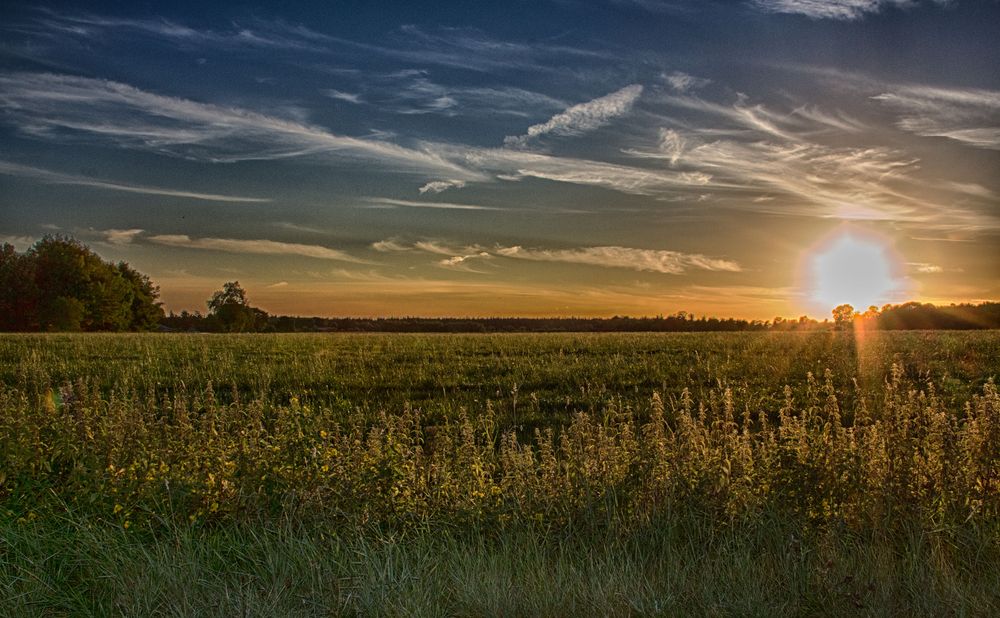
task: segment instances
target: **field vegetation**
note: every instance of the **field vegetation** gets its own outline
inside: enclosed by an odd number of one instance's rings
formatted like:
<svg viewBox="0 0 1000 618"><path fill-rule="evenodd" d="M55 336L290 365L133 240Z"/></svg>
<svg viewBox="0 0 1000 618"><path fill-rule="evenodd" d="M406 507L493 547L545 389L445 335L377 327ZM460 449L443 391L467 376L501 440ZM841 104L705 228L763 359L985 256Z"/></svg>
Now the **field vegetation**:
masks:
<svg viewBox="0 0 1000 618"><path fill-rule="evenodd" d="M852 332L626 335L13 335L0 338L0 595L16 614L427 615L990 615L1000 611L1000 400L994 381L1000 367L1000 332Z"/></svg>

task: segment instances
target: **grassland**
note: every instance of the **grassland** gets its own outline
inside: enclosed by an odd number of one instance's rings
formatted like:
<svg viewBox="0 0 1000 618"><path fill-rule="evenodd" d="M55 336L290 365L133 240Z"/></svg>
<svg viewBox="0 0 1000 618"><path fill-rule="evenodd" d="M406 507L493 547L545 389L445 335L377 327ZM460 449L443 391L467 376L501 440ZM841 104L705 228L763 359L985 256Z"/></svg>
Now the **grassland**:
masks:
<svg viewBox="0 0 1000 618"><path fill-rule="evenodd" d="M1000 370L1000 332L973 332L425 336L223 335L25 335L0 337L0 606L17 615L582 615L992 615L1000 609L1000 399L993 381Z"/></svg>

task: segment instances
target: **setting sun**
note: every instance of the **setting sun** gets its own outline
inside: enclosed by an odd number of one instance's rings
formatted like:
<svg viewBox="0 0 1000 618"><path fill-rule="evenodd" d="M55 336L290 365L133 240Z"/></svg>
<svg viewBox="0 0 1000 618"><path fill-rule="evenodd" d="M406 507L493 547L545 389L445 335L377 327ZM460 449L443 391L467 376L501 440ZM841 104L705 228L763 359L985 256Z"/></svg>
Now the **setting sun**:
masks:
<svg viewBox="0 0 1000 618"><path fill-rule="evenodd" d="M845 232L837 235L814 250L808 259L808 280L809 300L818 307L828 310L838 305L848 303L860 311L872 305L878 306L890 301L899 293L903 283L895 275L896 261L885 243L874 237Z"/></svg>

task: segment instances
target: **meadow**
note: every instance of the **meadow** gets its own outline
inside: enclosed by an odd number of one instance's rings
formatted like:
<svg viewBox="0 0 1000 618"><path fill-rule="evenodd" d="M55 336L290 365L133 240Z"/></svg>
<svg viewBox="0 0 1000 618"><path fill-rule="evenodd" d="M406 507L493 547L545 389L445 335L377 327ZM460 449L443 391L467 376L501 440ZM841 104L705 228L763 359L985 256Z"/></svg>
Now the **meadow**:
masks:
<svg viewBox="0 0 1000 618"><path fill-rule="evenodd" d="M0 605L13 615L995 615L1000 611L1000 479L1000 332L859 332L596 335L0 335Z"/></svg>

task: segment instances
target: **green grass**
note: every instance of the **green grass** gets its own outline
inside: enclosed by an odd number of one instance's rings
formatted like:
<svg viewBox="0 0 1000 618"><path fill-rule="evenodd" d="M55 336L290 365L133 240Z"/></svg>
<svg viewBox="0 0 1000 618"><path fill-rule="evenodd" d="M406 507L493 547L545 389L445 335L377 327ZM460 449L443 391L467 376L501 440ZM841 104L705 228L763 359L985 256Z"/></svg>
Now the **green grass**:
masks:
<svg viewBox="0 0 1000 618"><path fill-rule="evenodd" d="M872 333L860 340L848 333L424 336L396 335L19 335L0 338L0 615L927 615L986 616L1000 613L1000 400L994 381L1000 367L1000 332Z"/></svg>
<svg viewBox="0 0 1000 618"><path fill-rule="evenodd" d="M376 529L347 530L335 536L326 531L262 523L206 529L179 528L149 538L74 519L27 526L0 525L0 593L5 615L127 616L456 616L707 615L730 616L991 616L1000 611L1000 554L995 529L928 533L914 530L892 542L876 534L862 535L832 531L807 537L785 521L766 518L723 529L693 515L624 534L613 531L597 536L523 528L505 531L418 529L402 534Z"/></svg>

